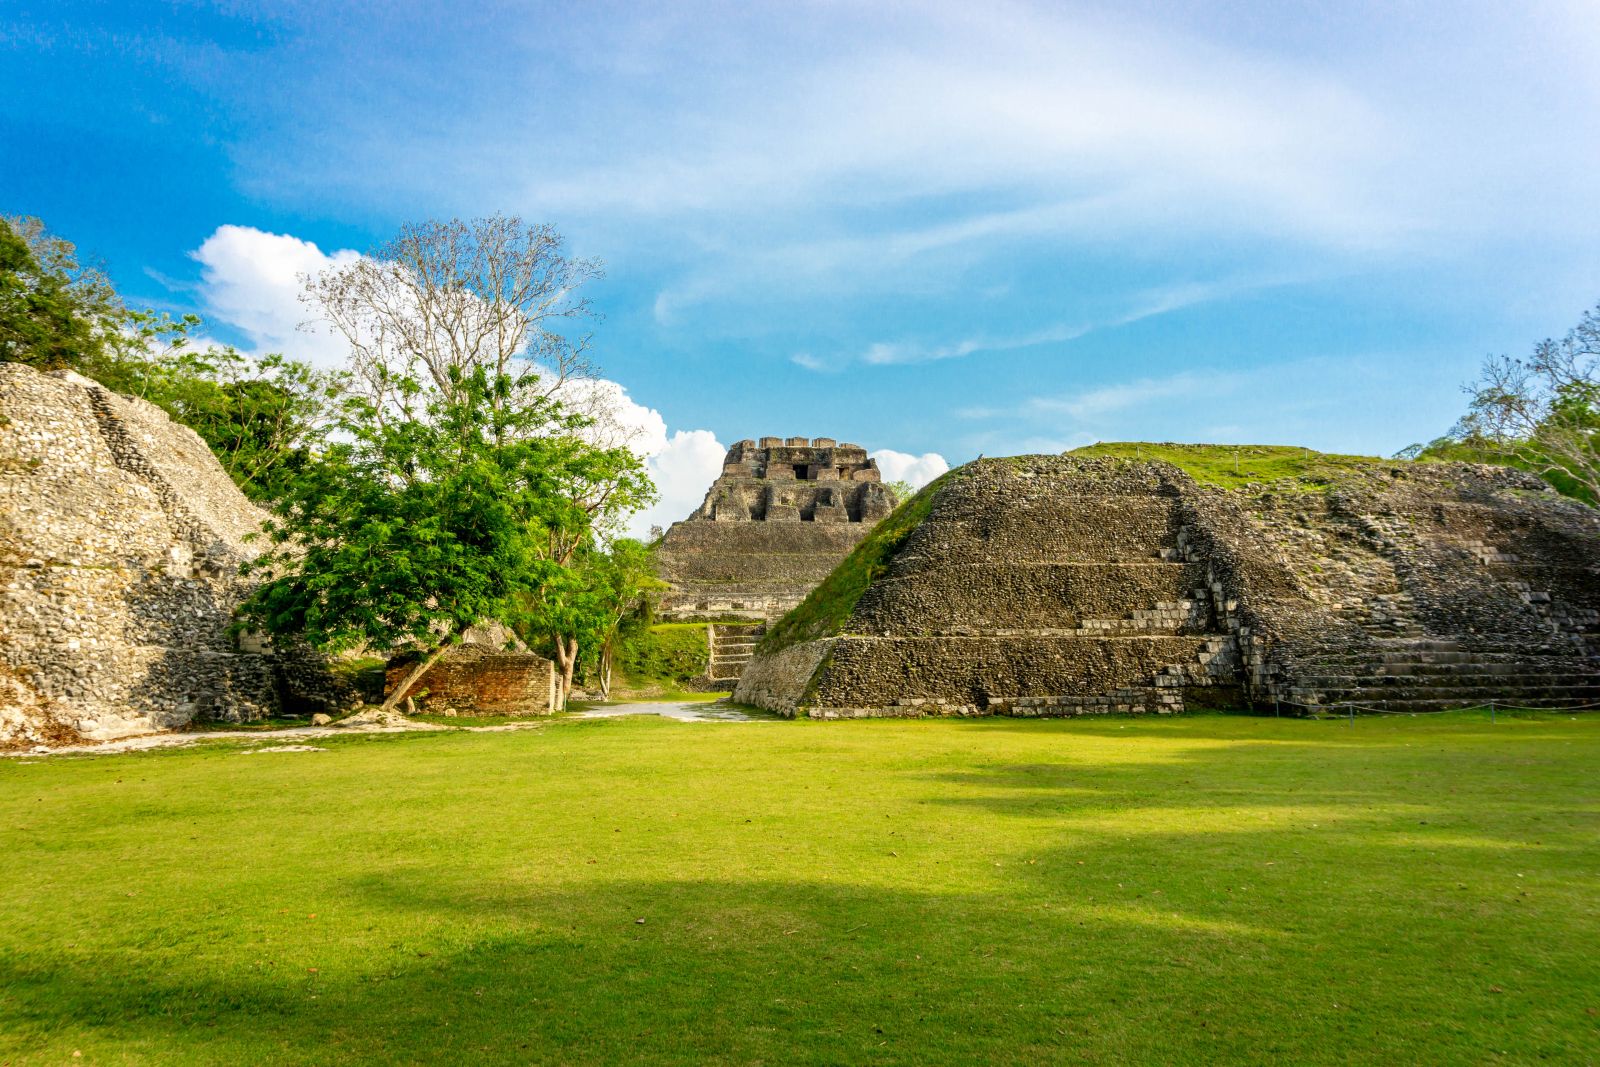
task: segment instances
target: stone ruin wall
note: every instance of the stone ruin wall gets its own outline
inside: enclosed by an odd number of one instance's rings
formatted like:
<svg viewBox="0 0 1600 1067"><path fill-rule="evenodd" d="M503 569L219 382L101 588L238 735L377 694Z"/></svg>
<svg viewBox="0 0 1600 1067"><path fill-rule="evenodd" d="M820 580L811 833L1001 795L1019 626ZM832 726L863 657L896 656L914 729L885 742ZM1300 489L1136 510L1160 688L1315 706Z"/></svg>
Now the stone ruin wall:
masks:
<svg viewBox="0 0 1600 1067"><path fill-rule="evenodd" d="M70 372L45 374L18 364L0 363L0 746L102 740L185 725L199 716L245 721L276 711L287 687L311 702L335 697L327 685L311 683L309 662L284 672L286 656L241 650L227 633L235 607L246 593L237 568L255 552L244 540L265 517L242 496L199 436L147 402L120 396Z"/></svg>
<svg viewBox="0 0 1600 1067"><path fill-rule="evenodd" d="M758 655L742 677L736 699L784 713L823 717L948 714L1066 715L1099 712L1171 712L1191 706L1314 706L1345 701L1412 709L1458 706L1491 697L1560 705L1600 699L1600 515L1516 471L1463 464L1377 464L1327 491L1299 486L1262 486L1239 492L1201 486L1167 463L1022 456L973 464L943 487L930 514L856 606L843 635Z"/></svg>
<svg viewBox="0 0 1600 1067"><path fill-rule="evenodd" d="M722 471L693 515L669 528L658 551L659 574L671 586L658 600L658 613L666 619L774 619L798 604L897 503L865 448L829 438L766 438L736 442L726 455Z"/></svg>
<svg viewBox="0 0 1600 1067"><path fill-rule="evenodd" d="M464 643L441 656L406 692L421 712L450 716L495 715L514 716L551 714L556 704L557 676L553 661L524 651L510 651L478 644ZM384 695L390 695L416 664L411 657L401 657L390 663L385 672Z"/></svg>

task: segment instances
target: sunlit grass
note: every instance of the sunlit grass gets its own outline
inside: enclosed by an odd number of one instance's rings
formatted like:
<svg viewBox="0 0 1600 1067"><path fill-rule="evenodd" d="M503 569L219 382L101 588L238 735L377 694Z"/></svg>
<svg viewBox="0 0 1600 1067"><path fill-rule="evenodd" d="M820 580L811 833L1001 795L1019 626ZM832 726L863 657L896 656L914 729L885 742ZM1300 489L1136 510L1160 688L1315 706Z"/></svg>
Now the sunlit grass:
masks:
<svg viewBox="0 0 1600 1067"><path fill-rule="evenodd" d="M1600 1056L1600 791L1600 718L1452 716L1340 723L1211 716L1169 720L684 724L651 719L555 722L542 730L319 739L326 752L241 754L260 740L135 755L0 762L0 1063L749 1062L1590 1062Z"/></svg>
<svg viewBox="0 0 1600 1067"><path fill-rule="evenodd" d="M1133 442L1097 443L1076 449L1070 455L1085 457L1107 457L1164 461L1178 466L1200 483L1235 488L1254 483L1277 483L1284 487L1295 486L1306 489L1321 489L1336 484L1351 473L1382 464L1401 465L1408 461L1382 459L1375 457L1323 453L1296 446L1188 444Z"/></svg>

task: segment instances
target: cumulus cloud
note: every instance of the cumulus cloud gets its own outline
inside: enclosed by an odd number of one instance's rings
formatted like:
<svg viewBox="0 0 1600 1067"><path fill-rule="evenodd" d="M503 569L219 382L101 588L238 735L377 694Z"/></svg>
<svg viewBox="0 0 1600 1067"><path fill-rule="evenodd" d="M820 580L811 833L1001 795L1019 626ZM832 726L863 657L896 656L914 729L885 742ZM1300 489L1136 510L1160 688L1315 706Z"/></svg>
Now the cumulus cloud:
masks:
<svg viewBox="0 0 1600 1067"><path fill-rule="evenodd" d="M207 316L228 323L245 334L255 352L280 352L327 369L342 365L348 350L343 340L322 327L299 328L312 317L299 298L302 287L301 276L350 265L360 258L353 249L324 253L315 243L285 234L276 234L245 226L222 225L191 256L201 264L200 300Z"/></svg>
<svg viewBox="0 0 1600 1067"><path fill-rule="evenodd" d="M659 503L632 518L628 528L631 535L645 539L652 525L666 528L674 522L687 518L702 502L707 489L721 472L726 449L709 430L680 431L673 433L659 452L647 459L647 467L660 495Z"/></svg>
<svg viewBox="0 0 1600 1067"><path fill-rule="evenodd" d="M903 481L918 489L950 469L946 459L938 453L928 452L919 456L890 449L873 450L871 455L877 462L884 481Z"/></svg>

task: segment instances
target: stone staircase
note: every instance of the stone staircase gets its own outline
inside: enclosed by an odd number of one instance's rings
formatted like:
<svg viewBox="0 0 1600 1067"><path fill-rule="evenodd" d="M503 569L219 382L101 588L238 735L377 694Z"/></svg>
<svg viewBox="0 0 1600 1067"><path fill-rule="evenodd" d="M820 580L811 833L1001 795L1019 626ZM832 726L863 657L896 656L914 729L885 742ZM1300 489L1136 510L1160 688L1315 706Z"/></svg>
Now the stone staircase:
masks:
<svg viewBox="0 0 1600 1067"><path fill-rule="evenodd" d="M1465 647L1459 641L1435 638L1396 638L1380 642L1376 662L1370 654L1353 653L1342 656L1322 656L1304 665L1286 691L1287 701L1310 706L1351 703L1393 710L1434 710L1485 705L1492 700L1526 706L1567 707L1600 702L1600 670L1583 658L1554 648L1544 654Z"/></svg>
<svg viewBox="0 0 1600 1067"><path fill-rule="evenodd" d="M1524 577L1521 555L1478 537L1454 542L1482 571L1483 578L1507 591L1505 613L1474 633L1449 638L1433 631L1409 584L1427 580L1428 558L1416 550L1414 538L1403 522L1362 517L1358 538L1296 531L1301 538L1315 538L1328 566L1307 576L1315 594L1355 631L1288 664L1275 695L1283 701L1307 707L1348 704L1393 711L1426 711L1487 705L1490 701L1533 707L1573 707L1600 703L1600 664L1590 651L1594 636L1600 632L1600 614L1576 605L1565 605Z"/></svg>
<svg viewBox="0 0 1600 1067"><path fill-rule="evenodd" d="M715 683L736 683L753 656L760 639L766 632L766 623L735 624L727 623L708 624L707 633L709 655L706 679Z"/></svg>

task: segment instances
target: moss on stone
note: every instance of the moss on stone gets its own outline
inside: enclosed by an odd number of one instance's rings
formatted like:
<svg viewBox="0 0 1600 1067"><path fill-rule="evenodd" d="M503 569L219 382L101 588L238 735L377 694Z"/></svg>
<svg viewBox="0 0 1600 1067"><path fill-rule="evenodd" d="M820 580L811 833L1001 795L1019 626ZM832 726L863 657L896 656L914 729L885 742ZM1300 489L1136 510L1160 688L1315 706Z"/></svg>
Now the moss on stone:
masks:
<svg viewBox="0 0 1600 1067"><path fill-rule="evenodd" d="M891 561L905 541L928 515L939 488L961 473L962 468L946 473L926 486L910 499L902 502L794 609L777 622L767 633L759 647L761 653L775 652L801 642L832 636L843 630L859 598L874 581L886 572Z"/></svg>

